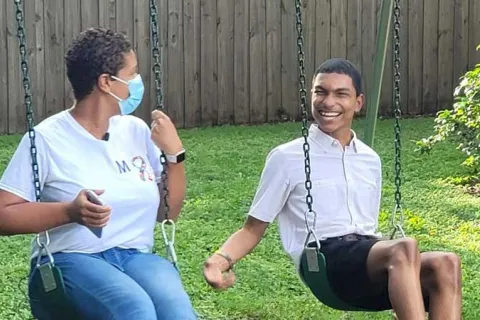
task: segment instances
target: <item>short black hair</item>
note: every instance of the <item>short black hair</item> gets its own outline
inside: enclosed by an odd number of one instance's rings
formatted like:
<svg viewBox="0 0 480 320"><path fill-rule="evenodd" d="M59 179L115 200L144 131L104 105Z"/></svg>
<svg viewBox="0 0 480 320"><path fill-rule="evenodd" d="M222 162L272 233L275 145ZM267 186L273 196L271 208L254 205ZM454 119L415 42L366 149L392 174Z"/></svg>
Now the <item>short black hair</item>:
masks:
<svg viewBox="0 0 480 320"><path fill-rule="evenodd" d="M67 75L72 87L75 99L79 101L83 99L92 92L100 75L106 73L112 75L117 75L118 71L124 66L124 56L131 51L132 47L131 43L125 34L102 28L88 28L82 32L73 42L67 52L66 57L66 61Z"/></svg>
<svg viewBox="0 0 480 320"><path fill-rule="evenodd" d="M360 73L358 69L351 61L341 58L333 58L324 62L316 69L314 74L313 79L320 73L335 73L348 75L351 78L356 91L357 96L363 94L362 81Z"/></svg>

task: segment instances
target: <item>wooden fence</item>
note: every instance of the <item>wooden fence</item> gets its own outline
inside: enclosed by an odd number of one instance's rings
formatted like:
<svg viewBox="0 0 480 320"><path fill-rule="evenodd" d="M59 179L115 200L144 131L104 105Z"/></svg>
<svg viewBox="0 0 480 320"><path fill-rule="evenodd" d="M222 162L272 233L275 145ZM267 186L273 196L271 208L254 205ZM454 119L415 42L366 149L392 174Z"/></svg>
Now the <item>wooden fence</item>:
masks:
<svg viewBox="0 0 480 320"><path fill-rule="evenodd" d="M165 101L168 112L179 127L208 126L229 123L261 123L269 121L296 119L300 113L299 107L295 11L294 0L157 0L163 68ZM71 105L72 98L63 60L67 47L80 31L90 26L103 26L126 32L133 42L139 58L140 69L148 88L142 105L136 114L147 121L155 99L151 58L148 0L25 0L25 8L29 63L37 122ZM402 108L405 114L428 114L451 106L453 90L462 74L480 60L480 52L474 50L480 42L480 0L401 0L401 86ZM381 0L303 0L303 4L307 81L308 87L315 67L328 57L347 57L361 68L365 81L372 74L377 24ZM16 133L25 131L23 92L13 0L3 0L0 5L0 27L0 43L0 133ZM391 114L392 78L392 56L388 55L381 98L380 114ZM391 41L388 48L391 53Z"/></svg>

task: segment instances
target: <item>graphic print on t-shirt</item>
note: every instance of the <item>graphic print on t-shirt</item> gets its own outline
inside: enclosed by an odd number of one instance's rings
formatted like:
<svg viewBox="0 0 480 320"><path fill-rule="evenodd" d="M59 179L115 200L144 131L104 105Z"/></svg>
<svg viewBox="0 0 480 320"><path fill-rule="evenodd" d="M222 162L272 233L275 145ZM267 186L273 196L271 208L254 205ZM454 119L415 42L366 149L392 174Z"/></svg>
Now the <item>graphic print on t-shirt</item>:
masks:
<svg viewBox="0 0 480 320"><path fill-rule="evenodd" d="M131 159L128 163L124 160L119 161L115 161L118 168L120 174L129 172L133 170L138 171L138 175L141 181L146 181L147 179L150 181L154 181L155 177L154 176L153 170L149 163L142 156L138 155L131 158Z"/></svg>

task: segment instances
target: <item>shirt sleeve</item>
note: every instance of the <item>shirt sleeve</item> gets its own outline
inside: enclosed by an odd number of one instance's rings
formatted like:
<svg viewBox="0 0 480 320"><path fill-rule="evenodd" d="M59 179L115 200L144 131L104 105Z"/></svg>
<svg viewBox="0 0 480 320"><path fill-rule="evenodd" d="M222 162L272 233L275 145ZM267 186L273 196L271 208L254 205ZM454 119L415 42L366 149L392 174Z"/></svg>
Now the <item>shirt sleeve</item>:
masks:
<svg viewBox="0 0 480 320"><path fill-rule="evenodd" d="M284 206L289 196L291 190L288 173L284 165L285 160L282 152L277 149L273 149L267 156L266 161L254 199L250 208L249 215L265 222L273 222Z"/></svg>
<svg viewBox="0 0 480 320"><path fill-rule="evenodd" d="M0 189L10 192L28 201L32 202L36 201L35 189L32 165L32 160L30 148L30 138L27 132L22 138L4 172L0 180ZM47 146L42 137L37 131L34 139L37 153L37 160L39 172L40 189L42 190L46 182L49 169L48 166L48 155Z"/></svg>

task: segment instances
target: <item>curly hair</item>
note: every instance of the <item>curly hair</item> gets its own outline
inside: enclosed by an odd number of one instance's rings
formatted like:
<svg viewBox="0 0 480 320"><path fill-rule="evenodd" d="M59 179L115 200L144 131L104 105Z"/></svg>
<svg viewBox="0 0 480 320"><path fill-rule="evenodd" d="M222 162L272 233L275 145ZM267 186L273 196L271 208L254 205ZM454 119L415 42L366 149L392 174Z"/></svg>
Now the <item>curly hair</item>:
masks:
<svg viewBox="0 0 480 320"><path fill-rule="evenodd" d="M118 71L124 66L124 55L130 52L132 48L131 43L125 34L102 28L88 28L79 35L73 42L66 54L66 59L67 75L72 87L75 99L79 101L83 99L92 92L96 84L98 77L103 74L117 75Z"/></svg>

